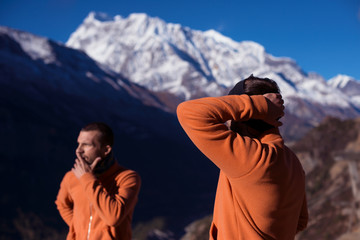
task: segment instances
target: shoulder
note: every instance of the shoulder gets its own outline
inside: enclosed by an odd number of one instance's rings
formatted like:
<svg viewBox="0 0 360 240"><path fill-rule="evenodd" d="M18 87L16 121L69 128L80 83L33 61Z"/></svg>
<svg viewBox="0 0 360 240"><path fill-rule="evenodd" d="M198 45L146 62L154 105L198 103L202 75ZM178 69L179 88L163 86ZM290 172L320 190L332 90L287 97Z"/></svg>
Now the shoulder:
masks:
<svg viewBox="0 0 360 240"><path fill-rule="evenodd" d="M135 171L130 169L124 168L122 168L117 174L117 176L122 177L135 177L137 178L141 176Z"/></svg>
<svg viewBox="0 0 360 240"><path fill-rule="evenodd" d="M64 176L61 182L61 187L64 188L68 189L68 190L78 184L78 181L76 177L72 171L68 171Z"/></svg>
<svg viewBox="0 0 360 240"><path fill-rule="evenodd" d="M117 182L129 182L140 183L141 179L139 174L135 171L124 167L119 165L117 165L117 167L115 175L116 175L115 178Z"/></svg>
<svg viewBox="0 0 360 240"><path fill-rule="evenodd" d="M66 172L63 178L63 182L70 183L74 181L75 179L76 181L76 177L72 171L71 170L67 172Z"/></svg>

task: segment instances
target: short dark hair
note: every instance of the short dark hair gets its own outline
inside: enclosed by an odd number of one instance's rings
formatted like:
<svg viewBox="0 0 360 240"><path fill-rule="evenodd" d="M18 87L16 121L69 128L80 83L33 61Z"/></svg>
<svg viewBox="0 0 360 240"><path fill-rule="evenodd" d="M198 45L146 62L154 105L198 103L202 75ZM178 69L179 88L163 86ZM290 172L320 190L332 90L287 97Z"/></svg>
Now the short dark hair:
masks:
<svg viewBox="0 0 360 240"><path fill-rule="evenodd" d="M256 77L251 74L249 77L239 82L230 90L229 95L239 95L243 94L252 95L262 95L268 93L280 93L280 90L277 84L274 80L268 78L264 78Z"/></svg>
<svg viewBox="0 0 360 240"><path fill-rule="evenodd" d="M256 77L251 74L248 78L240 81L231 89L228 95L240 95L245 94L250 96L253 95L263 95L267 93L280 93L280 90L277 84L274 80L267 78L262 78ZM242 123L245 124L252 128L257 129L260 133L275 127L261 120L255 119L251 119ZM234 123L232 120L231 125L231 129L236 132L237 131Z"/></svg>
<svg viewBox="0 0 360 240"><path fill-rule="evenodd" d="M102 122L93 122L88 124L81 129L81 131L98 131L101 133L100 138L99 140L102 145L108 145L113 146L114 140L114 135L112 129L106 124Z"/></svg>

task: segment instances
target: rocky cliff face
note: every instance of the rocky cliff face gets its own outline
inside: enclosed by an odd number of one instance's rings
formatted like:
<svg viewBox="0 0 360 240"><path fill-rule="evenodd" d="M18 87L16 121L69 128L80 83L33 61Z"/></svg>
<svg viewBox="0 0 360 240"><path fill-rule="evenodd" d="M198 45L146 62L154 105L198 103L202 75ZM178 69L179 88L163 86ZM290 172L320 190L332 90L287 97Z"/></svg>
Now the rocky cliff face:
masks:
<svg viewBox="0 0 360 240"><path fill-rule="evenodd" d="M327 118L321 125L311 131L300 141L293 146L301 160L307 174L307 192L309 201L310 219L308 229L299 235L298 239L338 239L346 236L346 239L358 239L349 237L353 235L357 237L356 233L360 228L360 180L359 176L360 170L360 119L342 121L338 119L331 118Z"/></svg>

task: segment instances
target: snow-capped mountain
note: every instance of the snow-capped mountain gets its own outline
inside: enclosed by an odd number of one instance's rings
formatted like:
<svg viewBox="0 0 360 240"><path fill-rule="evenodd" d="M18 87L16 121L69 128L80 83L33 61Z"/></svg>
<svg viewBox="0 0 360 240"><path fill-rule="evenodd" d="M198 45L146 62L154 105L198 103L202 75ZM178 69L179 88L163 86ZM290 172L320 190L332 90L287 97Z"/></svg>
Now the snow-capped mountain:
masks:
<svg viewBox="0 0 360 240"><path fill-rule="evenodd" d="M328 82L329 85L339 90L350 98L352 103L353 103L357 106L360 106L360 81L355 80L354 78L346 75L339 74L333 78L331 78Z"/></svg>
<svg viewBox="0 0 360 240"><path fill-rule="evenodd" d="M318 123L324 116L329 115L341 117L352 117L359 116L360 104L356 97L349 97L342 89L335 88L322 77L315 73L305 73L292 59L283 57L275 57L265 51L264 47L257 43L249 41L237 42L230 39L213 30L203 32L184 27L178 24L167 23L160 19L151 17L145 14L132 14L125 18L120 16L110 17L105 14L91 12L80 26L71 36L66 44L71 47L85 51L88 55L135 82L151 90L161 92L169 92L176 95L180 100L185 100L205 96L217 96L226 94L238 81L252 74L262 77L268 77L274 79L279 85L286 103L287 111L295 117L305 119L308 124L313 125ZM360 95L358 89L353 95Z"/></svg>
<svg viewBox="0 0 360 240"><path fill-rule="evenodd" d="M91 57L128 77L133 81L156 91L168 91L184 99L189 99L197 96L220 95L237 82L253 73L258 75L267 73L271 64L275 70L280 67L284 68L284 75L296 81L302 79L301 75L294 75L301 71L292 60L287 58L277 59L267 54L262 46L254 42L249 41L238 43L212 30L206 32L196 31L178 24L168 24L157 18L152 18L144 14L131 14L127 19L117 15L112 19L104 15L92 12L84 21L77 31L73 33L68 41L67 46L83 50ZM298 71L290 71L293 67Z"/></svg>

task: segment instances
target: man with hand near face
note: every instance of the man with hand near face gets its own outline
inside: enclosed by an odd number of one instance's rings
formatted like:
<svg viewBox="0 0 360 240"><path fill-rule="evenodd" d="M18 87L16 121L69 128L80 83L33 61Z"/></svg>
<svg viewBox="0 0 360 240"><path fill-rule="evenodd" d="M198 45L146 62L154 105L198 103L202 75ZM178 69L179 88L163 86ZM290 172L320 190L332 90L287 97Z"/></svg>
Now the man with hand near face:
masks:
<svg viewBox="0 0 360 240"><path fill-rule="evenodd" d="M113 133L110 127L103 123L96 122L86 125L80 132L78 138L78 146L76 150L76 157L74 166L63 178L57 198L55 202L62 218L66 222L69 227L69 232L67 236L67 240L84 239L90 240L113 239L130 240L132 235L131 232L131 224L133 212L136 204L140 187L140 176L135 172L119 165L113 156L112 145L113 147Z"/></svg>
<svg viewBox="0 0 360 240"><path fill-rule="evenodd" d="M293 152L286 147L278 128L283 124L279 121L284 115L284 102L277 85L272 79L251 76L239 82L230 92L228 96L202 98L181 103L176 110L180 123L187 134L200 151L210 159L220 170L218 184L210 233L210 240L261 240L265 239L288 240L293 239L298 232L303 230L307 227L308 216L305 192L305 175L301 164Z"/></svg>

